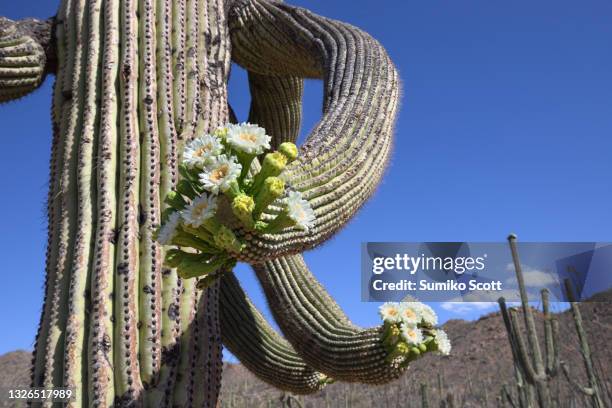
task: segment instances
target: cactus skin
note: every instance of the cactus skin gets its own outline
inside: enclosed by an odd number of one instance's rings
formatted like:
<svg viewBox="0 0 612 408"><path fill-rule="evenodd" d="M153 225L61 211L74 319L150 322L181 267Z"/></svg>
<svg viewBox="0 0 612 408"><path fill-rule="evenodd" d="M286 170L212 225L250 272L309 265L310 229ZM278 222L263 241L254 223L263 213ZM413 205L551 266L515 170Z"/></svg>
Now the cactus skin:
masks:
<svg viewBox="0 0 612 408"><path fill-rule="evenodd" d="M399 97L399 83L398 74L382 46L362 31L346 24L317 16L306 10L268 1L239 0L230 11L230 29L232 40L232 57L239 64L260 75L275 76L281 75L324 79L324 115L301 148L298 160L288 165L283 174L286 183L302 193L305 199L309 201L316 214L315 226L308 231L289 229L279 234L245 237L248 246L241 254L241 260L254 265L284 255L300 253L325 241L342 227L371 195L381 178L390 154L393 125Z"/></svg>
<svg viewBox="0 0 612 408"><path fill-rule="evenodd" d="M47 73L56 73L52 113L53 130L48 207L49 222L44 305L33 356L32 386L74 386L78 398L68 406L216 406L221 381L221 340L261 378L284 390L302 394L318 391L329 378L366 383L382 383L397 378L405 369L388 364L379 329L356 328L318 284L298 254L326 241L348 221L377 187L388 160L399 93L399 76L381 45L357 28L270 0L62 0L56 17L46 21L0 22L0 102L18 98L36 88ZM162 266L163 250L152 238L164 209L163 198L177 183L179 154L185 142L230 120L227 92L230 58L248 70L252 99L249 119L269 129L275 147L286 141L295 141L300 127L303 78L324 79L324 116L283 175L286 185L302 193L316 211L316 225L307 232L291 229L271 236L236 231L248 245L238 259L253 264L287 341L274 332L246 297L231 274L201 292L192 280L181 280L175 271Z"/></svg>
<svg viewBox="0 0 612 408"><path fill-rule="evenodd" d="M289 344L289 343L272 329L241 288L239 282L233 274L226 274L222 279L220 291L220 302L221 330L223 343L245 366L262 380L280 389L297 394L308 394L321 390L325 384L325 377L308 366Z"/></svg>
<svg viewBox="0 0 612 408"><path fill-rule="evenodd" d="M381 342L381 327L366 329L359 328L352 324L339 307L311 273L301 256L297 255L281 258L253 267L263 288L275 319L290 343L309 365L332 378L343 381L379 384L391 381L399 377L407 367L399 367L385 360L387 353Z"/></svg>

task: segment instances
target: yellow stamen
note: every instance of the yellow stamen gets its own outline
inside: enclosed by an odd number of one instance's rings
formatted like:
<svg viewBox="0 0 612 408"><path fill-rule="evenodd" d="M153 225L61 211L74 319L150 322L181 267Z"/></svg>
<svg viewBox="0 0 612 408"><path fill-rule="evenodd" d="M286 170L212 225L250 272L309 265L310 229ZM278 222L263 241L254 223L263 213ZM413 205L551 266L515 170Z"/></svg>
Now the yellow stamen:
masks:
<svg viewBox="0 0 612 408"><path fill-rule="evenodd" d="M257 141L257 137L253 134L249 133L241 133L239 136L240 139L244 141L248 141L253 143Z"/></svg>

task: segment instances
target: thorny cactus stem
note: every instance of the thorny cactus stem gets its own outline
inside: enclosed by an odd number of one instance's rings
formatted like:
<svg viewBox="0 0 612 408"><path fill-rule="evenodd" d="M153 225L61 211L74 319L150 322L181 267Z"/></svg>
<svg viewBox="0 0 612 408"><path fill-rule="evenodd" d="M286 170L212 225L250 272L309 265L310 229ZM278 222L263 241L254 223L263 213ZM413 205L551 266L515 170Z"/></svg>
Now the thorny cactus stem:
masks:
<svg viewBox="0 0 612 408"><path fill-rule="evenodd" d="M230 31L232 39L232 56L236 62L253 72L263 75L285 75L324 79L324 116L301 149L299 158L285 169L284 176L288 185L301 192L315 210L316 220L314 227L306 231L288 230L279 234L258 236L246 236L247 247L241 254L242 260L251 263L259 263L284 254L295 254L315 246L326 240L346 223L372 193L380 180L390 153L392 130L399 97L399 81L397 73L382 46L365 33L351 26L315 15L306 10L277 3L257 0L247 1L239 0L230 11Z"/></svg>
<svg viewBox="0 0 612 408"><path fill-rule="evenodd" d="M49 221L44 305L34 350L32 386L74 386L77 398L69 406L216 406L220 384L221 358L220 317L227 323L251 315L251 323L224 331L224 340L259 375L277 386L297 392L310 392L323 384L312 381L325 375L344 380L379 384L397 377L403 370L387 362L380 329L355 328L315 280L297 254L327 240L347 222L374 191L389 158L393 125L399 97L399 76L381 45L357 28L270 0L62 0L56 17L49 20L0 21L0 102L20 97L38 87L47 73L56 73L52 113L53 133L48 204ZM227 86L230 58L248 70L252 97L250 118L269 129L275 146L296 139L300 127L303 78L324 79L324 116L283 175L286 185L302 193L316 211L316 223L309 231L285 230L278 234L238 234L248 244L239 259L255 265L271 305L290 311L273 310L289 341L278 338L236 285L222 286L224 307L219 317L219 281L203 291L162 265L163 249L152 239L164 209L163 198L178 182L178 158L185 142L228 122ZM252 354L244 343L245 331L256 336L263 355ZM298 318L298 326L290 326L287 318Z"/></svg>
<svg viewBox="0 0 612 408"><path fill-rule="evenodd" d="M408 367L395 365L386 360L387 352L381 341L382 328L361 329L352 324L336 303L310 272L302 257L297 255L280 258L254 267L257 276L262 285L275 319L288 340L309 365L334 379L345 381L381 384L397 378Z"/></svg>
<svg viewBox="0 0 612 408"><path fill-rule="evenodd" d="M323 388L328 381L326 376L314 370L305 363L288 342L276 333L242 290L238 281L232 273L225 274L221 279L220 298L220 307L221 327L223 344L252 372L262 380L280 389L298 394L307 394L315 392Z"/></svg>

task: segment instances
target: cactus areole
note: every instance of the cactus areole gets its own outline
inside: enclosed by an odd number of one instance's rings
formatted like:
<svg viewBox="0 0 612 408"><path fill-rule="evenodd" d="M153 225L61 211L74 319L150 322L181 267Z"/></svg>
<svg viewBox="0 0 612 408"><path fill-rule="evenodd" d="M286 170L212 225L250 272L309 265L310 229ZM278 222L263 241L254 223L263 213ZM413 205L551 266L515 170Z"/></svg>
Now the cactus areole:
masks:
<svg viewBox="0 0 612 408"><path fill-rule="evenodd" d="M375 328L363 329L353 325L313 276L300 254L326 241L348 222L379 184L389 157L399 94L399 75L380 43L356 28L273 0L62 0L56 16L46 21L0 19L0 103L18 98L38 88L47 73L56 75L52 107L53 136L48 199L48 235L44 304L33 355L32 385L38 387L72 387L76 396L68 406L216 406L221 382L221 348L223 343L257 376L280 389L302 394L315 392L333 380L380 384L397 378L420 353L451 347L434 341L435 329L425 321L410 326L392 319ZM225 230L217 242L230 249L234 238L241 246L227 259L252 264L285 338L273 330L245 295L236 276L229 271L198 288L196 279L181 276L164 260L171 247L160 245L157 234L172 200L183 200L180 167L187 144L236 119L228 105L227 88L231 60L248 70L252 100L248 121L264 128L269 137L270 159L257 156L239 177L261 170L271 178L251 179L258 193L243 194L229 206L245 225ZM292 146L299 132L304 77L324 80L324 115L297 153ZM280 223L273 228L254 228L250 218L265 220L280 195L285 193L305 218L304 229ZM288 157L281 174L274 170L280 156ZM258 134L241 138L244 143L256 143ZM207 207L201 199L198 215ZM178 224L179 214L168 219Z"/></svg>

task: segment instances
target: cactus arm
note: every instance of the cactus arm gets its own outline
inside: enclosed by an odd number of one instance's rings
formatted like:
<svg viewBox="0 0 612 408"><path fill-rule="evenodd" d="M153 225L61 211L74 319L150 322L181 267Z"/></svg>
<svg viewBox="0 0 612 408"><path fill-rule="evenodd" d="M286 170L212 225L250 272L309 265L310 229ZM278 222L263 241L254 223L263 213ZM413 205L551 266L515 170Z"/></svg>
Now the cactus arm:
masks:
<svg viewBox="0 0 612 408"><path fill-rule="evenodd" d="M248 121L263 126L272 138L271 144L273 149L278 147L282 142L295 142L299 134L302 116L303 79L292 76L270 76L249 72L248 74L251 102Z"/></svg>
<svg viewBox="0 0 612 408"><path fill-rule="evenodd" d="M222 277L220 301L221 329L223 344L252 372L263 381L279 389L298 394L309 394L320 390L325 384L323 375L315 371L306 364L290 345L274 330L251 302L240 286L239 282L233 274L227 273Z"/></svg>
<svg viewBox="0 0 612 408"><path fill-rule="evenodd" d="M245 261L255 263L288 253L296 253L315 246L324 241L345 224L372 193L380 180L390 153L392 129L399 96L398 75L382 46L365 33L351 26L317 16L305 10L262 0L236 1L230 13L230 26L234 60L252 72L264 75L283 75L319 78L324 78L324 115L301 149L300 158L285 169L286 182L293 188L302 192L313 208L317 217L314 227L307 231L290 230L274 235L254 236L248 243L243 255Z"/></svg>
<svg viewBox="0 0 612 408"><path fill-rule="evenodd" d="M354 326L311 273L300 255L282 257L254 267L276 321L287 339L309 366L335 379L346 381L379 384L396 379L405 369L393 365L385 360L388 354L382 344L380 328L364 329Z"/></svg>
<svg viewBox="0 0 612 408"><path fill-rule="evenodd" d="M547 376L540 374L529 360L529 351L521 334L516 310L510 310L509 313L512 330L515 335L514 337L517 345L519 359L529 382L534 384L540 381L545 381Z"/></svg>
<svg viewBox="0 0 612 408"><path fill-rule="evenodd" d="M558 340L558 320L551 314L550 309L549 293L548 289L543 289L541 292L544 321L545 348L546 360L546 372L549 377L556 375L559 365Z"/></svg>
<svg viewBox="0 0 612 408"><path fill-rule="evenodd" d="M52 33L55 22L55 17L46 20L26 19L15 22L0 16L0 103L19 98L33 91L39 87L47 74L56 72L57 60L55 53L55 39Z"/></svg>

